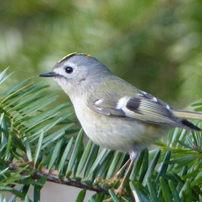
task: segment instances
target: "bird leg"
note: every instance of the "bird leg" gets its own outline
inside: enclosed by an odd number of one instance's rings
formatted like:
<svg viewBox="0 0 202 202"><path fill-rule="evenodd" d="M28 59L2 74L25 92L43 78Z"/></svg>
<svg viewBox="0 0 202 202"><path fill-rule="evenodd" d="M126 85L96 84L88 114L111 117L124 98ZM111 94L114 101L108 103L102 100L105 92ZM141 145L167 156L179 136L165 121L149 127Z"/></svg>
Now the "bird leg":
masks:
<svg viewBox="0 0 202 202"><path fill-rule="evenodd" d="M116 182L119 178L121 174L125 169L128 165L130 163L131 159L128 159L127 161L118 171L111 179L109 179L110 184Z"/></svg>
<svg viewBox="0 0 202 202"><path fill-rule="evenodd" d="M109 185L112 184L116 183L119 180L121 180L121 182L119 186L115 191L116 195L119 196L123 195L124 193L124 186L126 182L127 178L128 179L132 169L135 161L139 153L139 152L133 150L130 154L130 159L127 160L127 161L118 171L112 178L108 180L98 179L98 181L101 181ZM123 178L124 179L120 179L120 177L121 173L125 170L128 165L129 165L129 166Z"/></svg>
<svg viewBox="0 0 202 202"><path fill-rule="evenodd" d="M123 179L122 179L121 183L117 189L115 191L116 195L119 196L123 195L124 191L124 187L125 183L129 176L133 167L135 160L129 159L122 167L117 173L115 176L118 174L119 175L121 174L120 171L122 172L128 164L129 164L128 170L127 170L126 174L125 174ZM130 162L130 164L128 163Z"/></svg>
<svg viewBox="0 0 202 202"><path fill-rule="evenodd" d="M136 161L137 158L139 154L139 150L136 148L137 149L133 149L130 153L130 159L128 160L120 170L122 173L123 169L122 169L124 166L124 170L125 168L129 163L128 171L127 169L126 173L123 178L120 185L119 186L115 191L116 195L119 196L123 195L124 191L124 186L126 181L129 177L135 161ZM119 171L118 172L119 174Z"/></svg>
<svg viewBox="0 0 202 202"><path fill-rule="evenodd" d="M120 176L121 174L125 169L128 165L130 163L131 159L128 159L126 163L121 167L113 177L107 180L101 179L102 178L97 178L98 182L99 181L105 182L104 183L109 185L112 184L116 183L119 179L120 181Z"/></svg>

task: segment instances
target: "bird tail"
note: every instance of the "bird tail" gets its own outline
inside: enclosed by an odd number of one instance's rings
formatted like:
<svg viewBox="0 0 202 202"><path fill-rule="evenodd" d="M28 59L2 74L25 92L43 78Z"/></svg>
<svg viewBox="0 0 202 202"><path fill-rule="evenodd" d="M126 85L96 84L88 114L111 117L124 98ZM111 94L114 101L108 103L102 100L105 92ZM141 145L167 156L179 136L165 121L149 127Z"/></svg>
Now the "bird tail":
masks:
<svg viewBox="0 0 202 202"><path fill-rule="evenodd" d="M175 110L176 109L172 110L173 115L179 118L187 119L202 120L202 113L192 112L185 111Z"/></svg>

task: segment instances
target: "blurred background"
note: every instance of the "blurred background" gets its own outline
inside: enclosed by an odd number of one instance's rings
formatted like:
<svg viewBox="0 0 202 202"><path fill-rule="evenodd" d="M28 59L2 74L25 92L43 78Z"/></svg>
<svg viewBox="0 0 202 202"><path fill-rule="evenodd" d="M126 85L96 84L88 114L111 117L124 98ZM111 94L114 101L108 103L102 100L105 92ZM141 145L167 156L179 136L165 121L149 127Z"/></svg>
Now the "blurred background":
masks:
<svg viewBox="0 0 202 202"><path fill-rule="evenodd" d="M38 74L50 71L56 62L64 56L72 52L82 52L90 54L95 57L106 65L116 74L139 88L156 96L181 109L202 98L202 0L105 0L107 1L95 0L28 0L13 0L5 1L1 0L0 13L0 72L9 66L9 72L15 72L1 87L1 91L5 88L20 81L25 78L33 77L33 82L37 82L43 80L51 85L50 91L59 87L50 79L36 78ZM70 188L66 186L58 186L48 183L44 191L43 202L49 201L50 202L60 199L60 201L75 201L67 198L74 193L68 191ZM60 96L60 102L65 102L68 100L65 94L61 91ZM62 195L66 192L67 193L66 200ZM53 198L58 194L56 199Z"/></svg>

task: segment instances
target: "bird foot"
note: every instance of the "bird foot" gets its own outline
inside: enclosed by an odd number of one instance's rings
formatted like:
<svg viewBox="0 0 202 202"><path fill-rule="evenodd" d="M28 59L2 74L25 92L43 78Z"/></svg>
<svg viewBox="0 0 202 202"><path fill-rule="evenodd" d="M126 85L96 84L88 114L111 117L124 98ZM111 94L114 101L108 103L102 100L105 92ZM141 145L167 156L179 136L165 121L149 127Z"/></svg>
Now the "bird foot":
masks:
<svg viewBox="0 0 202 202"><path fill-rule="evenodd" d="M114 175L113 177L108 180L105 180L107 184L112 185L110 184L114 184L120 181L121 181L121 180L118 175Z"/></svg>
<svg viewBox="0 0 202 202"><path fill-rule="evenodd" d="M122 183L118 188L114 190L116 195L116 196L120 197L127 194L126 193L124 190L124 186L122 186Z"/></svg>
<svg viewBox="0 0 202 202"><path fill-rule="evenodd" d="M113 177L107 180L99 177L97 179L96 177L96 182L100 182L99 183L101 182L102 184L109 185L114 185L116 183L121 181L122 180L118 177L120 176L114 175Z"/></svg>
<svg viewBox="0 0 202 202"><path fill-rule="evenodd" d="M107 185L112 186L116 184L116 183L120 183L119 187L116 189L114 189L114 191L116 195L116 196L120 197L124 195L128 195L127 194L124 190L124 182L123 184L121 177L120 179L118 175L114 175L113 177L107 180L101 178L97 178L96 181L103 184L103 185Z"/></svg>

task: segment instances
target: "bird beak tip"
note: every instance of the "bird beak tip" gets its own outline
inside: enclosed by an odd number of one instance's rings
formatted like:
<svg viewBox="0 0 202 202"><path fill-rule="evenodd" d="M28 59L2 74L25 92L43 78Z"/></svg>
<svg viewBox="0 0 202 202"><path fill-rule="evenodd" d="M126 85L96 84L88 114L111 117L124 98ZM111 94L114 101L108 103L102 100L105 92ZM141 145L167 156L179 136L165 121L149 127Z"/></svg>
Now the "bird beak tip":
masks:
<svg viewBox="0 0 202 202"><path fill-rule="evenodd" d="M57 75L53 72L48 72L50 73L46 73L38 75L38 77L53 77Z"/></svg>

